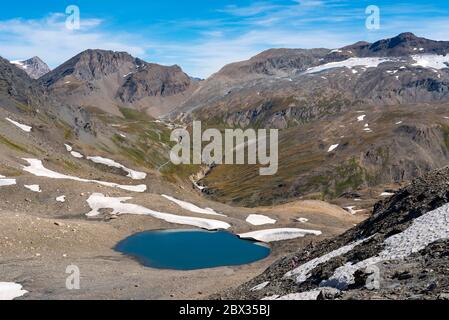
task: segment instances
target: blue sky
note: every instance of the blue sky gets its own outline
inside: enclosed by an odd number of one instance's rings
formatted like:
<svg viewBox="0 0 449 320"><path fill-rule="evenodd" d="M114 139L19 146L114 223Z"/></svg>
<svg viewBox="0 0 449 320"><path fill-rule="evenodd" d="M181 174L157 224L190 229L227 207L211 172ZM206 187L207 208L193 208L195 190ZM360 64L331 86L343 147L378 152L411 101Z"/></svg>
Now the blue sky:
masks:
<svg viewBox="0 0 449 320"><path fill-rule="evenodd" d="M57 0L3 2L0 14L0 55L11 60L23 59L38 55L53 68L86 48L95 48L126 51L147 61L169 65L178 64L191 76L207 77L228 63L246 59L266 49L283 47L298 48L324 47L335 48L361 40L373 41L407 31L438 40L449 40L449 1L398 0L394 1L376 0L273 0L261 1L193 0L189 1L155 0L138 1L134 0ZM81 12L81 29L69 31L65 26L67 5L77 5ZM365 10L368 5L377 5L380 9L381 26L379 30L368 30L365 26L366 15Z"/></svg>

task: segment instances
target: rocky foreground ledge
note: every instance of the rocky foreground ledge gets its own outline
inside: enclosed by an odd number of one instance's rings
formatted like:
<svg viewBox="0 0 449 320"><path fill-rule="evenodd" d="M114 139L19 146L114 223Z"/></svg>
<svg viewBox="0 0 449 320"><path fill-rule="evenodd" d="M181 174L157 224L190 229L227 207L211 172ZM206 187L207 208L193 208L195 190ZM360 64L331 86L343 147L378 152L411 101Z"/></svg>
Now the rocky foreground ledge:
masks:
<svg viewBox="0 0 449 320"><path fill-rule="evenodd" d="M369 219L338 237L308 246L295 254L284 258L272 265L262 275L239 287L213 297L217 299L414 299L449 299L449 166L414 180L410 185L400 190L393 196L376 204L372 215Z"/></svg>

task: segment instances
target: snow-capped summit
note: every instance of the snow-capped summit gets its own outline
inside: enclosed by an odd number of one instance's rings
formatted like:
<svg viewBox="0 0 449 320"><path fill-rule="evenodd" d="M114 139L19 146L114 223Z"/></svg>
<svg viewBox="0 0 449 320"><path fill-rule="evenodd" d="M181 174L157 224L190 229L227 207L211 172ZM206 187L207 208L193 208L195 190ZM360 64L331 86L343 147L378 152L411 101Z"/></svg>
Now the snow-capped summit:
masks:
<svg viewBox="0 0 449 320"><path fill-rule="evenodd" d="M51 71L51 70L46 63L42 61L39 57L36 56L27 60L20 61L20 60L16 61L12 61L10 62L25 71L30 77L34 79L38 79L44 75Z"/></svg>

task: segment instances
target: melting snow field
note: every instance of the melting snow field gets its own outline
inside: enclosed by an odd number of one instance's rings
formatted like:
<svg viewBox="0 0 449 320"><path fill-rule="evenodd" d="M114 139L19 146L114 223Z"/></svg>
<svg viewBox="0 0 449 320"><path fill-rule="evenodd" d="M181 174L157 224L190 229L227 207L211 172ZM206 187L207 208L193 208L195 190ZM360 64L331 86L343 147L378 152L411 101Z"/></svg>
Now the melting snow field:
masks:
<svg viewBox="0 0 449 320"><path fill-rule="evenodd" d="M146 178L147 174L143 172L139 172L128 168L121 164L113 160L97 156L93 157L87 157L87 159L94 162L94 163L106 165L106 166L118 168L123 170L127 172L128 174L127 176L134 180L142 180Z"/></svg>
<svg viewBox="0 0 449 320"><path fill-rule="evenodd" d="M366 241L368 239L363 239L365 240L358 241L342 247L318 258L313 259L308 262L285 274L284 278L289 277L296 276L296 281L299 285L304 282L311 276L310 272L318 266L334 258L345 254L349 252L359 245Z"/></svg>
<svg viewBox="0 0 449 320"><path fill-rule="evenodd" d="M339 68L345 67L351 69L358 66L367 68L371 68L376 67L380 64L384 62L393 61L392 59L386 58L370 57L372 58L350 58L346 60L337 62L333 62L314 67L308 69L305 73L307 74L311 74L320 72L325 71L330 69Z"/></svg>
<svg viewBox="0 0 449 320"><path fill-rule="evenodd" d="M371 265L385 261L403 259L425 248L432 243L441 240L449 238L449 203L437 209L429 212L414 220L411 226L403 232L387 238L384 242L384 250L375 256L362 261L356 264L348 263L337 269L332 277L323 283L324 286L328 286L335 287L339 289L346 289L348 285L354 283L354 273L358 270L364 269Z"/></svg>
<svg viewBox="0 0 449 320"><path fill-rule="evenodd" d="M22 285L16 283L8 282L0 282L0 300L12 300L16 298L20 297L29 292L27 291L22 289Z"/></svg>
<svg viewBox="0 0 449 320"><path fill-rule="evenodd" d="M412 58L417 62L412 66L420 66L426 68L432 68L441 70L442 69L449 68L449 57L448 55L444 56L440 55L422 54L420 55L413 55Z"/></svg>
<svg viewBox="0 0 449 320"><path fill-rule="evenodd" d="M95 180L84 179L73 176L65 175L48 169L44 167L41 160L33 159L22 159L29 163L29 166L23 168L23 170L32 174L39 177L45 177L55 179L61 179L72 180L80 182L95 183L105 186L110 187L122 189L127 191L138 192L145 192L148 186L144 185L121 185L114 183Z"/></svg>
<svg viewBox="0 0 449 320"><path fill-rule="evenodd" d="M272 242L293 239L306 236L307 235L313 235L318 236L322 234L322 231L313 230L309 230L293 228L281 228L277 229L273 229L261 230L237 235L244 239L251 239L262 242Z"/></svg>
<svg viewBox="0 0 449 320"><path fill-rule="evenodd" d="M263 215L252 214L247 217L246 222L248 222L250 224L257 226L269 224L275 224L276 222L276 220L275 220Z"/></svg>
<svg viewBox="0 0 449 320"><path fill-rule="evenodd" d="M164 198L176 204L182 208L189 211L196 213L204 214L209 215L214 215L227 217L225 215L217 213L213 209L209 208L205 208L205 209L199 207L191 203L177 199L167 195L162 195Z"/></svg>
<svg viewBox="0 0 449 320"><path fill-rule="evenodd" d="M15 121L9 118L4 118L8 121L19 128L23 131L27 132L31 132L32 128L31 126L28 126Z"/></svg>
<svg viewBox="0 0 449 320"><path fill-rule="evenodd" d="M193 226L209 230L228 229L231 227L228 223L216 220L176 215L172 214L155 211L139 205L124 203L123 202L131 200L131 197L115 198L117 197L107 197L102 194L97 193L92 195L91 195L87 201L92 210L86 214L89 217L94 217L100 214L100 209L112 209L112 215L123 214L127 214L146 215L172 223Z"/></svg>

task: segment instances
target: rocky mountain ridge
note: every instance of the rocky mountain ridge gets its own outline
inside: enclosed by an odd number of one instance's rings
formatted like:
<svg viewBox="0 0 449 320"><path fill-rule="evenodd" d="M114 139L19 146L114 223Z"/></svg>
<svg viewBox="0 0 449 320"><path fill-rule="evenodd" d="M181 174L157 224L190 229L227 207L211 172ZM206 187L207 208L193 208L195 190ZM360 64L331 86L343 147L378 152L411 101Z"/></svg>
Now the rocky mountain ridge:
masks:
<svg viewBox="0 0 449 320"><path fill-rule="evenodd" d="M149 63L123 52L117 52L101 50L87 50L74 57L41 78L40 82L46 87L51 94L74 105L85 107L95 107L115 115L120 115L119 108L124 107L145 111L154 116L167 113L179 104L189 92L195 88L197 81L189 77L177 66L168 67Z"/></svg>

